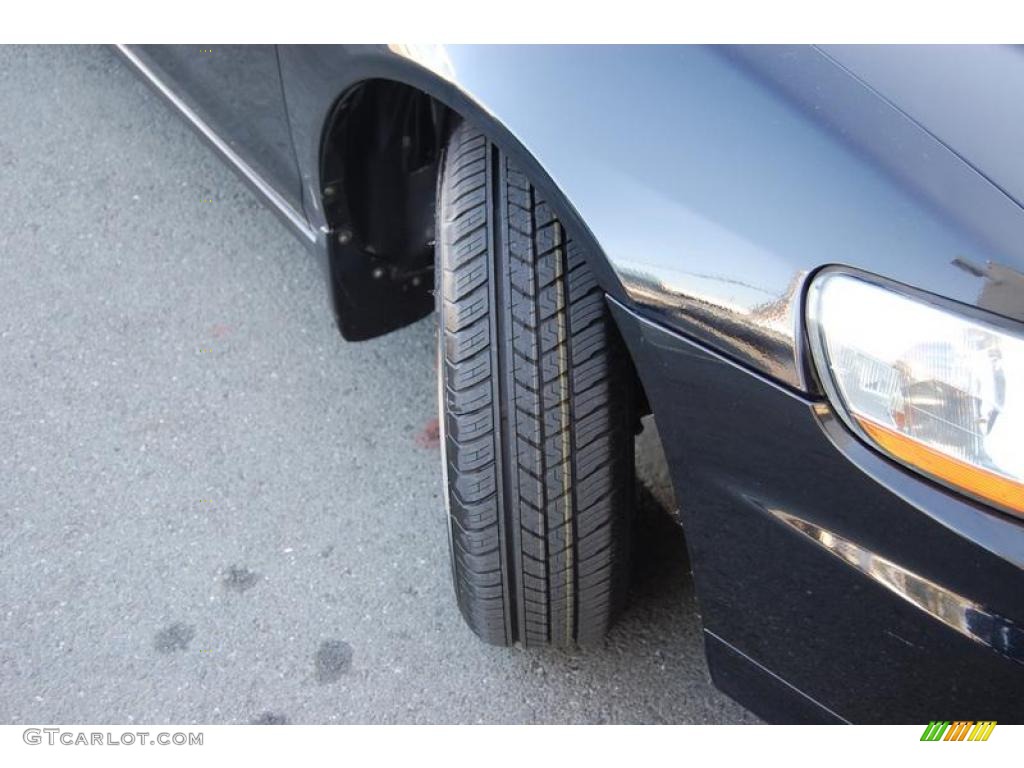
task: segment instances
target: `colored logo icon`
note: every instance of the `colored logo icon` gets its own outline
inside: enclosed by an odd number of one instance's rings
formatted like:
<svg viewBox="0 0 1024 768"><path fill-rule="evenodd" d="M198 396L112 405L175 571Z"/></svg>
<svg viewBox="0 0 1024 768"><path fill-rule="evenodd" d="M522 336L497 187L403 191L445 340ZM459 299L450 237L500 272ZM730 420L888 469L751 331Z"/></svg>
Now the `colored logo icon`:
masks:
<svg viewBox="0 0 1024 768"><path fill-rule="evenodd" d="M926 727L920 741L987 741L997 723L993 721L935 721L931 721Z"/></svg>

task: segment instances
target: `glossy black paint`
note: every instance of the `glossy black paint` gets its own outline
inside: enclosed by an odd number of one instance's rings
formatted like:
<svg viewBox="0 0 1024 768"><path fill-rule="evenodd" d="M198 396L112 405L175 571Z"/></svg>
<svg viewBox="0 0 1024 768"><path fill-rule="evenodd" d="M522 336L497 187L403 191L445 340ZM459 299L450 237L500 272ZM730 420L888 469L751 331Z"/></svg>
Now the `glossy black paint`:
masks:
<svg viewBox="0 0 1024 768"><path fill-rule="evenodd" d="M849 266L1019 323L1024 322L1024 168L1018 135L1024 55L1014 49L816 48L279 46L233 51L214 64L195 50L147 50L139 55L230 148L213 142L327 263L339 325L349 338L366 338L429 312L424 282L412 283L423 263L430 195L422 190L436 160L425 148L456 118L476 121L534 179L587 252L600 283L610 297L659 425L682 509L715 682L766 719L788 721L918 722L946 716L1021 722L1024 525L912 475L859 443L825 406L807 358L802 317L805 287L818 269ZM371 83L386 83L431 101L430 139L380 143L376 157L338 151L338 136L386 135L394 112L352 109ZM408 150L418 159L381 197L401 211L398 234L359 222L351 202L394 169L391 145Z"/></svg>
<svg viewBox="0 0 1024 768"><path fill-rule="evenodd" d="M287 112L277 58L277 45L144 45L135 49L168 82L176 85L176 92L241 156L297 210L302 210L301 189L297 164L289 129Z"/></svg>
<svg viewBox="0 0 1024 768"><path fill-rule="evenodd" d="M590 227L633 302L646 313L797 389L812 387L800 352L798 308L807 277L815 268L830 263L850 265L973 305L983 304L986 279L962 269L958 262L1000 265L1018 282L1024 267L1021 209L925 130L815 49L757 47L748 49L659 48L643 50L543 49L522 51L450 50L458 82L482 99L539 159ZM506 85L491 88L488 62L496 57L517 74ZM578 72L600 85L602 98L573 96L587 90L571 77ZM1024 306L1018 301L1009 307L985 306L1024 319ZM554 71L571 81L545 87ZM564 124L588 127L566 136ZM1007 142L1006 153L1020 151Z"/></svg>
<svg viewBox="0 0 1024 768"><path fill-rule="evenodd" d="M914 48L888 69L861 80L818 49L779 47L709 49L686 47L445 47L431 64L443 77L381 47L284 47L280 55L295 142L308 198L315 200L324 127L338 96L369 77L410 84L493 131L499 142L525 165L557 203L575 234L589 243L609 295L627 299L648 316L668 324L797 389L814 390L802 352L798 310L808 276L823 264L845 264L1019 320L1024 320L1024 211L966 160L871 87L893 68L907 70ZM944 56L947 87L976 92L988 89L987 70L955 68L959 49L932 54L921 65L933 69L936 56ZM1013 124L1018 104L1003 97L986 103L987 119ZM1024 55L1001 53L1000 78L1024 78ZM1000 130L995 144L1006 157L1021 154L1010 133ZM327 223L316 205L306 212L318 227ZM937 128L950 141L959 134ZM942 115L963 108L952 102ZM940 120L936 110L919 116Z"/></svg>
<svg viewBox="0 0 1024 768"><path fill-rule="evenodd" d="M712 633L704 631L706 657L716 686L770 722L788 724L844 724L849 722L821 705Z"/></svg>
<svg viewBox="0 0 1024 768"><path fill-rule="evenodd" d="M677 489L715 681L755 712L772 721L928 722L940 715L1014 722L1024 721L1024 621L1024 523L993 512L907 473L863 446L844 429L825 404L794 393L615 304L615 310L650 399ZM856 564L835 555L835 546L844 541L856 544ZM961 618L952 608L963 608L961 631L950 626ZM978 617L978 606L999 621ZM829 537L814 538L812 531L829 531Z"/></svg>
<svg viewBox="0 0 1024 768"><path fill-rule="evenodd" d="M1019 127L1024 121L1024 51L1018 46L852 46L824 46L825 54L870 85L878 94L928 131L1019 204L1024 204L1024 152L1012 150L1019 145Z"/></svg>

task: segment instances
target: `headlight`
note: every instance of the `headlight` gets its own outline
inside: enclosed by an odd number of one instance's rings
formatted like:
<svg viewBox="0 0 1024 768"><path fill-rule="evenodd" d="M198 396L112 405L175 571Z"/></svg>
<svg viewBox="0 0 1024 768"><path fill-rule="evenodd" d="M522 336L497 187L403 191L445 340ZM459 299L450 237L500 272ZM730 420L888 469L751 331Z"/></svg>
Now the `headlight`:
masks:
<svg viewBox="0 0 1024 768"><path fill-rule="evenodd" d="M834 406L853 430L894 459L934 479L1005 510L1024 515L1024 337L1000 327L882 287L848 275L827 272L813 283L808 304L810 341L817 370Z"/></svg>

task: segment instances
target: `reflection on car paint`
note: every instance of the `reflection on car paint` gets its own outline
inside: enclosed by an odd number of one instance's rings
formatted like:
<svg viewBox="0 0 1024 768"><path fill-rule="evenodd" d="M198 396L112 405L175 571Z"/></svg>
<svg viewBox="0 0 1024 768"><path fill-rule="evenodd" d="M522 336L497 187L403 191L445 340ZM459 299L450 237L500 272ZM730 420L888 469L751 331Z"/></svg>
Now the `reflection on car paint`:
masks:
<svg viewBox="0 0 1024 768"><path fill-rule="evenodd" d="M876 554L841 536L820 526L778 509L767 508L772 515L813 540L834 555L862 572L903 599L965 636L988 647L1018 663L1024 664L1024 630L1008 619L997 615L977 603Z"/></svg>

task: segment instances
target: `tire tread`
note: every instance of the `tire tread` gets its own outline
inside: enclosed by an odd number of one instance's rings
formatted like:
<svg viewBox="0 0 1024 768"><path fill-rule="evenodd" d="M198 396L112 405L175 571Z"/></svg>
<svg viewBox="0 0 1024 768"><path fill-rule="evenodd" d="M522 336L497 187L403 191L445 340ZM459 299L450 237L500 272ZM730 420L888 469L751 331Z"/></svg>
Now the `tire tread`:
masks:
<svg viewBox="0 0 1024 768"><path fill-rule="evenodd" d="M591 643L604 635L623 600L628 569L630 501L633 481L631 379L627 359L602 293L577 244L570 239L542 195L515 166L476 129L464 123L454 131L446 152L438 214L443 401L454 582L459 607L471 628L486 641L499 645L566 646Z"/></svg>

